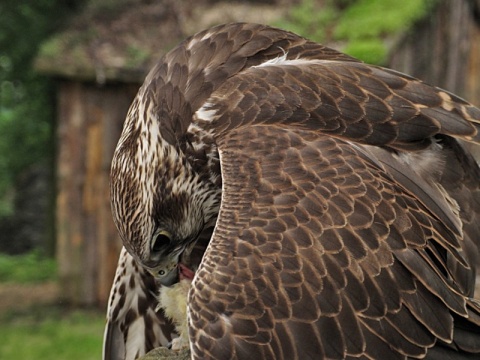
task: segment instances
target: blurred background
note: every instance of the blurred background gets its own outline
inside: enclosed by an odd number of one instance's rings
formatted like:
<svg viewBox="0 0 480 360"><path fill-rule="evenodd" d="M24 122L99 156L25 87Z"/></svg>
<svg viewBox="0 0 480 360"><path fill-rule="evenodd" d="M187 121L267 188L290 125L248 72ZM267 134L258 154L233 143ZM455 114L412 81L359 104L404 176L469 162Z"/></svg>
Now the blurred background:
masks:
<svg viewBox="0 0 480 360"><path fill-rule="evenodd" d="M111 158L128 108L149 69L162 55L187 36L216 24L237 21L265 23L290 30L369 62L397 69L458 94L476 105L480 105L480 0L297 0L227 1L197 0L194 5L188 0L3 0L0 4L0 324L0 358L43 359L100 359L106 305L121 245L110 215L108 179Z"/></svg>

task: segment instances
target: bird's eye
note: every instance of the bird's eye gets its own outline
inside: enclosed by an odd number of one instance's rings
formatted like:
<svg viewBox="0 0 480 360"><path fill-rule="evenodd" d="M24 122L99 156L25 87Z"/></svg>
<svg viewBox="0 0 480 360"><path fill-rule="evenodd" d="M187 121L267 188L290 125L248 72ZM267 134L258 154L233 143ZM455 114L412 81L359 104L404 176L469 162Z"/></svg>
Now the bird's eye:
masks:
<svg viewBox="0 0 480 360"><path fill-rule="evenodd" d="M165 246L169 245L171 241L171 237L169 233L165 231L161 231L155 238L155 239L152 245L152 251L154 252L158 252L162 250Z"/></svg>

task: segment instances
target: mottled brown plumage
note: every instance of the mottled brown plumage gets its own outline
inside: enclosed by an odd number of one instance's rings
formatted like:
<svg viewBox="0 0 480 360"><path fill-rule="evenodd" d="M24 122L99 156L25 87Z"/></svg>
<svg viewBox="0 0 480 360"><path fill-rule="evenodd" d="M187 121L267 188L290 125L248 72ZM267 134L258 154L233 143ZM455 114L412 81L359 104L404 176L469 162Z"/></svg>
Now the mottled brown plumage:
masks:
<svg viewBox="0 0 480 360"><path fill-rule="evenodd" d="M284 31L256 24L229 24L210 29L189 38L165 56L150 73L132 105L112 163L111 183L113 216L131 260L148 270L165 287L178 281L179 262L197 269L187 303L191 354L194 359L270 359L347 358L394 359L419 358L472 359L480 356L480 305L473 297L480 229L480 168L463 146L462 141L480 142L480 110L454 95L398 72L362 63L343 54ZM120 299L125 293L113 289L107 335L123 321L115 306L130 306ZM192 259L191 251L199 238L208 245L201 261ZM106 350L111 349L126 326L114 336L106 337ZM114 289L127 280L118 275ZM124 339L126 349L137 346ZM134 306L132 314L145 318ZM158 289L142 287L144 293ZM138 354L150 349L145 345ZM159 330L159 322L150 325ZM165 338L172 335L163 329Z"/></svg>

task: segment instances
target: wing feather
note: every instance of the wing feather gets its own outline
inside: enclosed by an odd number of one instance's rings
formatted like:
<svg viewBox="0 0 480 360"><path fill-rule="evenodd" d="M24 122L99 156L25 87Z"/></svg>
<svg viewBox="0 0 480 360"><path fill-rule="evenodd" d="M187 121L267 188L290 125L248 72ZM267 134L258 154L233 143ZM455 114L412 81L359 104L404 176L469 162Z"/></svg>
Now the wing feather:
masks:
<svg viewBox="0 0 480 360"><path fill-rule="evenodd" d="M124 128L131 131L118 146L125 151L133 151L142 132L137 131L136 121L145 118L158 125L165 152L171 146L202 183L223 188L221 208L215 231L195 278L189 300L190 337L194 358L253 358L301 359L310 357L403 359L409 356L435 358L479 352L480 306L472 299L480 238L480 167L464 149L463 141L480 142L480 110L454 95L396 71L364 64L346 55L290 33L258 24L226 24L194 35L167 54L148 76ZM163 318L153 310L152 280L123 249L109 306L104 351L106 358L134 357L167 341L171 330L163 330Z"/></svg>
<svg viewBox="0 0 480 360"><path fill-rule="evenodd" d="M361 63L320 59L307 59L297 60L293 58L282 63L245 69L224 82L208 99L209 109L215 112L215 123L218 133L250 124L280 124L318 131L372 145L381 145L399 149L417 150L430 146L433 135L442 134L460 137L470 141L480 141L480 111L463 100L441 89L429 86L420 81L397 72ZM201 116L196 119L202 124Z"/></svg>
<svg viewBox="0 0 480 360"><path fill-rule="evenodd" d="M456 281L428 248L455 254L450 260L465 268L458 230L452 223L455 215L443 216L441 209L444 199L432 190L419 193L406 173L407 180L389 172L397 160L393 157L388 159L390 167L385 166L386 158L376 158L369 148L308 130L271 125L250 126L232 130L219 139L223 182L222 205L214 234L194 283L190 298L192 318L191 335L194 357L199 358L206 350L200 345L198 331L202 332L202 343L216 342L206 347L219 350L208 353L214 358L228 350L242 358L241 354L281 357L287 351L268 344L280 337L286 350L294 347L295 359L321 354L334 358L354 356L398 358L423 356L431 346L440 341L451 342L454 336L454 316L466 317L467 296L458 289ZM216 291L218 283L225 283L229 301ZM218 339L217 320L228 324ZM239 311L238 298L244 306ZM402 321L409 321L407 329Z"/></svg>

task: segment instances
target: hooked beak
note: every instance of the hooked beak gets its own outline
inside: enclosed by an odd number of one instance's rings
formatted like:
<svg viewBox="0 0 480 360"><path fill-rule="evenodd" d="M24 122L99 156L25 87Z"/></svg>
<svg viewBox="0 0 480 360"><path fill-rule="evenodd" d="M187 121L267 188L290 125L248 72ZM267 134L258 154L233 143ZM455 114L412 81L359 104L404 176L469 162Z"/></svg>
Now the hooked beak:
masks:
<svg viewBox="0 0 480 360"><path fill-rule="evenodd" d="M181 252L177 254L171 254L167 257L162 260L159 264L157 261L145 264L145 265L156 281L165 286L170 286L174 284L179 281L178 270L178 265L179 259Z"/></svg>
<svg viewBox="0 0 480 360"><path fill-rule="evenodd" d="M173 285L179 281L179 274L178 269L177 271L178 266L175 266L175 268L171 270L170 271L170 272L159 274L164 270L159 270L161 271L157 273L157 275L154 274L155 279L162 285L165 286L171 286Z"/></svg>
<svg viewBox="0 0 480 360"><path fill-rule="evenodd" d="M180 273L179 264L181 260L189 259L196 242L193 242L187 246L179 251L174 253L170 254L159 263L156 261L151 261L152 265L151 267L149 263L145 264L148 270L152 275L161 285L166 286L171 286L176 283L180 281Z"/></svg>

